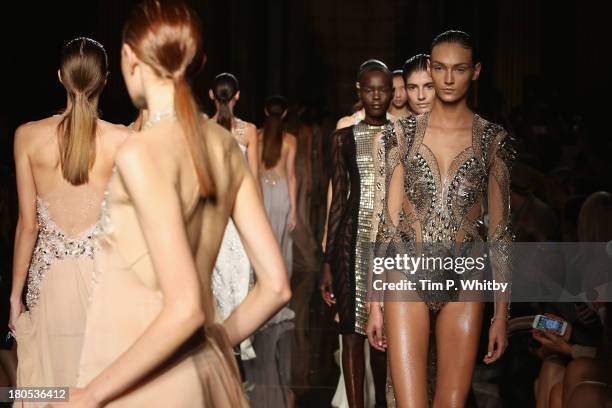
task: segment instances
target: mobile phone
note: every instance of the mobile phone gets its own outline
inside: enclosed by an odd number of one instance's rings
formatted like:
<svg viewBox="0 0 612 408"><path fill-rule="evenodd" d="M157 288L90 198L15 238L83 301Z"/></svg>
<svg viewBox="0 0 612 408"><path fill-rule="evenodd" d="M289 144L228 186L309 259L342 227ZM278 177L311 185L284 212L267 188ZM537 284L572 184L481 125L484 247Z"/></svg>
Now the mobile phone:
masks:
<svg viewBox="0 0 612 408"><path fill-rule="evenodd" d="M532 327L536 329L543 330L552 330L556 331L559 335L563 336L565 333L568 325L566 321L562 320L555 319L542 315L536 315L533 322Z"/></svg>

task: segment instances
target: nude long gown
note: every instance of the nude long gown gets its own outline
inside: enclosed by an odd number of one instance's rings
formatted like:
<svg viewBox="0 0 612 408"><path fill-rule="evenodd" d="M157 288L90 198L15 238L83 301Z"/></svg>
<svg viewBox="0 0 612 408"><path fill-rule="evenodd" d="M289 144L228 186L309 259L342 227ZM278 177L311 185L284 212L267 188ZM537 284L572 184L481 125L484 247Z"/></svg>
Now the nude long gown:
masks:
<svg viewBox="0 0 612 408"><path fill-rule="evenodd" d="M16 321L16 334L18 349L17 387L64 387L76 385L79 359L82 347L88 301L91 291L94 252L93 236L100 211L101 194L87 185L76 187L64 183L43 197L37 197L36 209L39 231L28 272L26 299L27 310ZM24 402L18 401L15 406L35 407L43 406L48 403Z"/></svg>
<svg viewBox="0 0 612 408"><path fill-rule="evenodd" d="M229 132L223 133L211 120L204 123L205 132L215 125L219 136L206 132L210 159L217 190L216 200L201 199L195 172L180 175L183 179L177 190L182 206L187 234L198 269L203 290L203 308L207 317L205 330L200 330L155 373L139 383L134 389L109 403L106 407L221 407L244 407L248 405L242 391L238 371L229 342L223 328L214 323L215 310L211 289L211 274L237 191L244 177L250 177L244 158ZM134 206L118 173L114 173L110 181L101 216L101 232L97 240L100 250L96 257L95 280L86 328L78 381L78 386L84 386L132 345L162 310L163 296L137 216Z"/></svg>

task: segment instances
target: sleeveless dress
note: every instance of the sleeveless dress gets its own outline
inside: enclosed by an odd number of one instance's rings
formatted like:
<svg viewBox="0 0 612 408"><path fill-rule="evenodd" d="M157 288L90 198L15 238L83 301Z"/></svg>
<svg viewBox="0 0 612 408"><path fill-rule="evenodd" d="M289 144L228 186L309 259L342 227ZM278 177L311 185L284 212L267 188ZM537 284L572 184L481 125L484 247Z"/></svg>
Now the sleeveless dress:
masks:
<svg viewBox="0 0 612 408"><path fill-rule="evenodd" d="M87 321L77 384L82 388L114 361L138 339L163 308L163 295L135 209L119 174L116 170L110 181L103 204L96 243L99 247L96 259L94 282ZM109 403L105 407L171 407L175 408L212 407L244 407L248 405L242 391L238 371L229 341L223 328L207 319L205 327L199 330L158 369L127 392ZM212 173L217 190L216 200L201 198L195 172L180 175L190 179L189 189L182 187L177 188L183 212L187 237L193 252L203 291L203 309L206 316L215 316L211 287L211 275L222 238L239 187L247 169L243 156L229 133L221 133L217 135L207 134ZM217 124L204 123L205 130Z"/></svg>
<svg viewBox="0 0 612 408"><path fill-rule="evenodd" d="M246 297L253 282L253 275L250 262L233 221L230 219L226 227L218 257L212 274L212 288L218 313L218 318L221 322L228 318L231 313ZM232 132L242 153L246 157L246 123L236 117L236 123ZM247 339L240 344L241 356L243 360L254 358L255 354L251 344L251 340Z"/></svg>
<svg viewBox="0 0 612 408"><path fill-rule="evenodd" d="M78 187L64 185L43 197L37 197L36 207L38 224L38 237L32 256L28 272L26 300L27 311L16 320L16 335L18 347L17 387L59 387L76 385L79 359L82 347L86 318L86 311L91 288L94 264L93 260L95 251L93 238L103 196L87 185ZM24 403L24 406L43 406L47 403ZM20 402L14 406L22 406Z"/></svg>
<svg viewBox="0 0 612 408"><path fill-rule="evenodd" d="M295 327L293 321L295 314L289 307L284 307L260 329L253 335L253 345L257 358L244 362L245 377L252 387L249 397L252 408L265 408L269 407L282 408L287 406L286 391L290 381L291 369L291 345L292 337L287 332ZM265 209L273 231L280 246L282 255L291 281L292 261L292 249L293 243L287 226L290 209L290 203L287 178L280 176L274 169L264 170L260 175Z"/></svg>
<svg viewBox="0 0 612 408"><path fill-rule="evenodd" d="M358 121L355 125L335 131L332 137L332 201L330 209L328 225L327 248L324 261L331 266L339 325L339 355L340 377L332 403L334 407L348 407L342 363L342 335L354 333L364 335L367 324L366 296L368 270L372 248L370 244L372 232L378 229L374 212L375 190L374 143L376 135L383 130L383 126L372 126L363 121ZM364 379L364 398L367 406L373 406L375 402L374 381L369 358L370 351L369 341L364 341L365 366ZM359 111L354 115L359 117Z"/></svg>

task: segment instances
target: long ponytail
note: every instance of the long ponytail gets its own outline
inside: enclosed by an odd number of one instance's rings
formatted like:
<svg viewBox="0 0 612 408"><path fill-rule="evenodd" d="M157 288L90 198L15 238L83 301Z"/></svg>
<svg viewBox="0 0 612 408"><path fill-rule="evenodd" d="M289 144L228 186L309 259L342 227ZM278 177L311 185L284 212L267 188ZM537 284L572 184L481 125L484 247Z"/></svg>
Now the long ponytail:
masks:
<svg viewBox="0 0 612 408"><path fill-rule="evenodd" d="M230 131L232 130L232 126L233 116L229 108L229 103L226 101L219 101L218 105L217 118L216 120L219 125Z"/></svg>
<svg viewBox="0 0 612 408"><path fill-rule="evenodd" d="M179 0L173 1L143 0L132 12L123 29L123 42L128 44L141 61L150 66L159 76L172 79L175 87L174 106L178 120L183 130L196 172L201 194L209 198L214 198L216 191L215 183L212 174L205 134L202 125L202 117L186 77L186 72L193 73L193 68L200 66L203 59L201 51L201 23L197 15L187 4ZM199 59L195 66L194 59Z"/></svg>
<svg viewBox="0 0 612 408"><path fill-rule="evenodd" d="M59 125L59 137L60 161L62 168L63 177L73 185L80 185L88 182L89 176L89 172L95 160L96 152L96 132L98 115L96 107L93 105L87 96L81 93L76 93L68 97L71 102L64 116Z"/></svg>
<svg viewBox="0 0 612 408"><path fill-rule="evenodd" d="M191 155L198 179L202 195L211 198L215 196L216 188L212 173L204 131L202 127L201 114L190 87L183 72L173 77L175 89L174 100L174 105L178 121L182 127Z"/></svg>
<svg viewBox="0 0 612 408"><path fill-rule="evenodd" d="M80 185L89 182L89 172L94 163L96 155L96 137L98 113L97 108L97 101L105 83L108 62L106 53L102 45L96 41L81 36L69 42L63 47L60 65L60 77L68 95L68 106L58 126L58 142L60 153L60 161L63 177L73 185Z"/></svg>
<svg viewBox="0 0 612 408"><path fill-rule="evenodd" d="M230 101L235 97L239 90L239 84L237 78L230 73L221 73L215 77L212 90L216 102L218 107L217 116L217 123L223 127L230 131L232 130L233 116L229 106Z"/></svg>
<svg viewBox="0 0 612 408"><path fill-rule="evenodd" d="M266 169L274 167L277 163L281 155L283 136L283 116L287 109L287 102L282 96L274 96L269 98L266 104L266 111L267 117L264 125L263 136L263 142L262 161Z"/></svg>

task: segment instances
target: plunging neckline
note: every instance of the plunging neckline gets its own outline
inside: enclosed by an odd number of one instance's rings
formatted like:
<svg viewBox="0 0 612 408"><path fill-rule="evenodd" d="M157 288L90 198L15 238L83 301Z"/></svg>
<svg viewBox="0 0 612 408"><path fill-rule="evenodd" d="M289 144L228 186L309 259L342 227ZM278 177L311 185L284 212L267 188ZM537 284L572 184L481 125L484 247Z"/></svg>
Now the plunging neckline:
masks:
<svg viewBox="0 0 612 408"><path fill-rule="evenodd" d="M457 166L454 171L453 168L458 160L464 156L471 149L473 157L474 148L475 130L476 126L475 125L478 118L478 114L473 114L473 119L471 127L471 141L470 145L461 150L458 154L453 157L448 166L445 177L442 177L442 173L439 165L439 161L433 151L424 141L425 136L429 120L429 113L426 114L422 135L420 138L419 146L423 146L429 153L434 163L438 179L439 184L443 190L451 174L453 179L461 165ZM462 164L470 159L465 159Z"/></svg>

